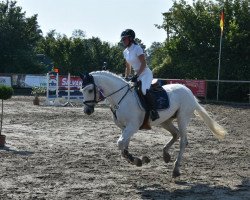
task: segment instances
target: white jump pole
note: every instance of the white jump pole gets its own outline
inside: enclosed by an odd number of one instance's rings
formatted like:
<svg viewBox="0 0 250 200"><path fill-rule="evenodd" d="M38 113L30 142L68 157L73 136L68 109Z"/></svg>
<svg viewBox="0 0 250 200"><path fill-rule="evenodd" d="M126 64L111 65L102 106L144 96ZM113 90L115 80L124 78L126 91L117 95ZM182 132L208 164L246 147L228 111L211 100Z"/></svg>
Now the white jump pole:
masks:
<svg viewBox="0 0 250 200"><path fill-rule="evenodd" d="M60 106L61 105L59 101L59 73L57 73L56 76L56 97L54 101L54 106Z"/></svg>
<svg viewBox="0 0 250 200"><path fill-rule="evenodd" d="M48 105L49 105L49 73L47 73L46 76L47 81L46 88L46 100L45 104Z"/></svg>
<svg viewBox="0 0 250 200"><path fill-rule="evenodd" d="M57 76L57 80L56 91L56 98L58 98L59 90L59 73L57 73L56 78Z"/></svg>
<svg viewBox="0 0 250 200"><path fill-rule="evenodd" d="M47 84L46 97L47 101L49 101L49 73L47 73Z"/></svg>
<svg viewBox="0 0 250 200"><path fill-rule="evenodd" d="M70 101L70 79L71 77L69 72L68 74L68 78L67 82L68 86L68 97L67 98L69 103Z"/></svg>

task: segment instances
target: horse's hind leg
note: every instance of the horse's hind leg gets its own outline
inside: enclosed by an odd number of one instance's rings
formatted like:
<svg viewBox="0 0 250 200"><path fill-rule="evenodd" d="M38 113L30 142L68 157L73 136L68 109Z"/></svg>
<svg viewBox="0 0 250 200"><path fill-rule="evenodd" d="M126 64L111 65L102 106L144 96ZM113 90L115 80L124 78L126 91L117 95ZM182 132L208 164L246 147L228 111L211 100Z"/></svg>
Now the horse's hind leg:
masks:
<svg viewBox="0 0 250 200"><path fill-rule="evenodd" d="M177 121L179 129L180 139L180 150L177 158L175 162L173 173L173 175L172 175L174 178L180 176L180 171L179 169L181 160L186 147L188 143L187 136L187 128L189 121L190 123L191 115L193 114L189 113L184 113L186 114L179 113L177 117Z"/></svg>
<svg viewBox="0 0 250 200"><path fill-rule="evenodd" d="M169 153L168 152L171 146L178 140L179 136L179 130L174 126L172 122L173 120L174 119L170 119L161 124L163 128L169 131L172 135L173 136L169 142L164 146L163 151L163 158L166 163L168 163L170 161L171 157Z"/></svg>

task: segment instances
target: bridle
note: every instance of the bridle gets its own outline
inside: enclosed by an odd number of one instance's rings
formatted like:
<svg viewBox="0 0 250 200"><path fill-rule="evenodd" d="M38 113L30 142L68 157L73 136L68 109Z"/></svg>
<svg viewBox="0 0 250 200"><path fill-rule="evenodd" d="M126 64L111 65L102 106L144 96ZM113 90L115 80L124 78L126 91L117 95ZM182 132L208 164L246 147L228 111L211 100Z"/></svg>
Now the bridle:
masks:
<svg viewBox="0 0 250 200"><path fill-rule="evenodd" d="M126 96L130 89L130 85L128 84L127 84L119 89L106 96L104 96L104 95L101 88L98 87L95 83L93 78L92 77L90 82L89 80L89 83L85 85L81 88L84 88L89 85L92 84L94 85L94 99L92 100L84 101L83 104L88 107L92 108L95 106L93 105L89 105L89 103L93 103L96 104L115 94L122 90L126 87L128 87L127 91L126 92L121 98L118 102L119 103L115 106L119 106L119 105L124 98ZM98 95L102 97L101 98L97 99L97 91L98 91L100 95Z"/></svg>

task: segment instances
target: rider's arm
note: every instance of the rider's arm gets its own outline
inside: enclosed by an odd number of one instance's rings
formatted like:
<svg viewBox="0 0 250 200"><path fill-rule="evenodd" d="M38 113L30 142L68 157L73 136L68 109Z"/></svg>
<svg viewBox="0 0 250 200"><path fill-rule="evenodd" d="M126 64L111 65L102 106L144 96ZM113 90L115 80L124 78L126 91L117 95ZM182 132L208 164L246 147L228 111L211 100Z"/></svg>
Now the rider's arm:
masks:
<svg viewBox="0 0 250 200"><path fill-rule="evenodd" d="M139 59L141 64L140 68L137 74L138 76L142 73L146 66L146 63L145 56L146 55L142 54L138 56Z"/></svg>
<svg viewBox="0 0 250 200"><path fill-rule="evenodd" d="M127 62L126 61L125 70L125 78L128 78L131 73L131 65Z"/></svg>

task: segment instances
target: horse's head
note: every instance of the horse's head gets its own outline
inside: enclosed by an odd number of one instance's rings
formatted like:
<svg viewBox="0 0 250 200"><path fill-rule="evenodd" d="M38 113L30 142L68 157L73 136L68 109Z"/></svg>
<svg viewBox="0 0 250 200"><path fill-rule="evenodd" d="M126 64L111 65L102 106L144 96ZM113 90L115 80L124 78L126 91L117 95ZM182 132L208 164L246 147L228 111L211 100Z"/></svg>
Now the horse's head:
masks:
<svg viewBox="0 0 250 200"><path fill-rule="evenodd" d="M83 94L84 99L83 104L84 102L84 113L88 114L89 115L93 113L94 112L94 108L96 104L100 101L100 92L95 84L93 76L91 74L85 73L87 74L81 74L80 76L82 80L82 90L81 90Z"/></svg>
<svg viewBox="0 0 250 200"><path fill-rule="evenodd" d="M94 112L94 108L97 103L107 98L110 102L111 100L113 104L119 104L123 97L128 93L129 89L129 84L123 79L115 74L112 73L107 71L98 71L90 73L82 74L80 76L82 80L82 90L84 100L83 102L85 106L84 107L84 112L89 115L93 113ZM124 96L119 97L118 93L122 90L121 96L123 93ZM127 88L127 90L124 89Z"/></svg>

